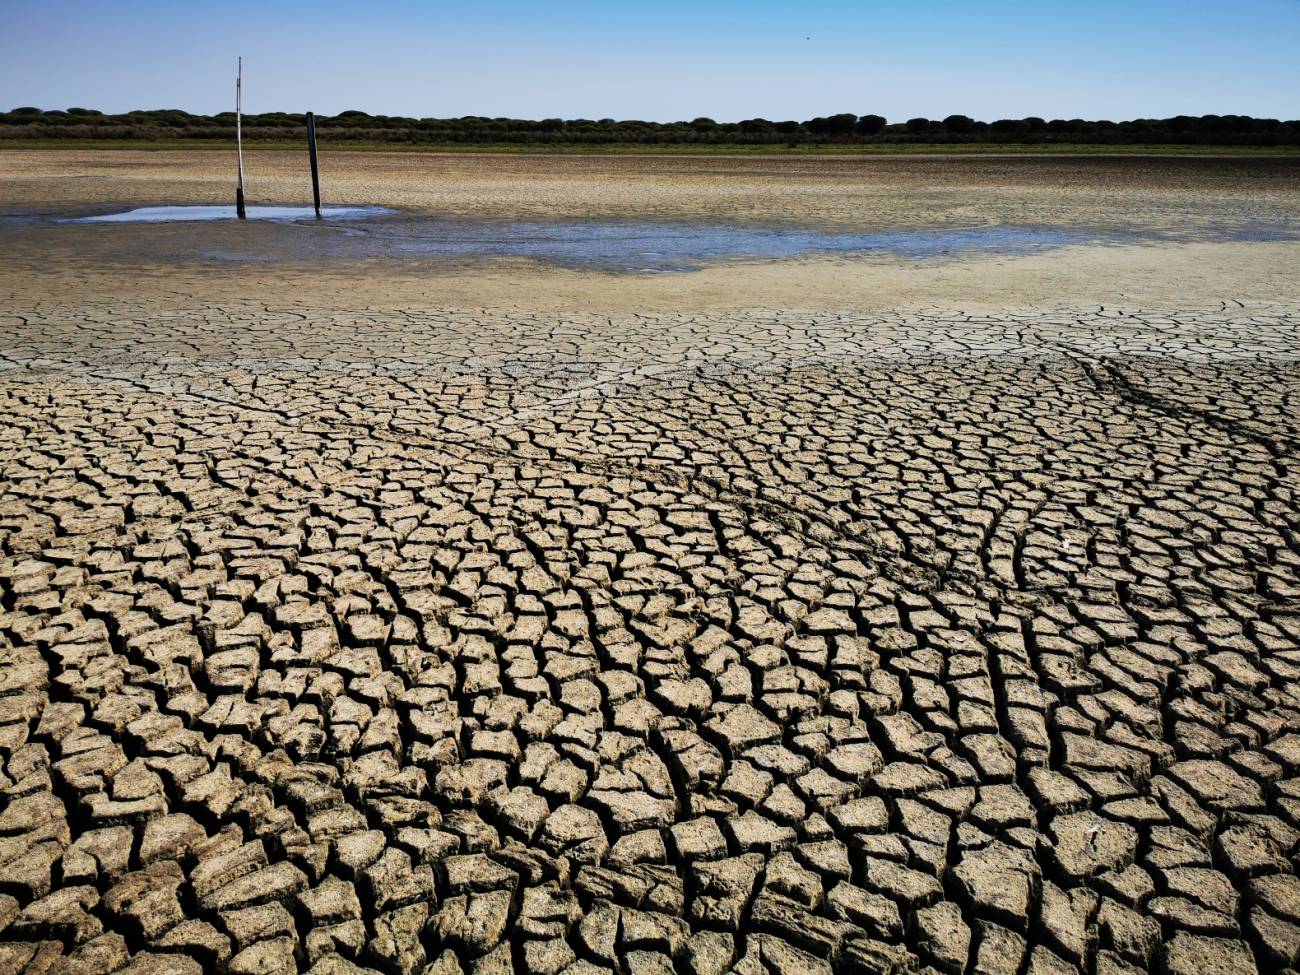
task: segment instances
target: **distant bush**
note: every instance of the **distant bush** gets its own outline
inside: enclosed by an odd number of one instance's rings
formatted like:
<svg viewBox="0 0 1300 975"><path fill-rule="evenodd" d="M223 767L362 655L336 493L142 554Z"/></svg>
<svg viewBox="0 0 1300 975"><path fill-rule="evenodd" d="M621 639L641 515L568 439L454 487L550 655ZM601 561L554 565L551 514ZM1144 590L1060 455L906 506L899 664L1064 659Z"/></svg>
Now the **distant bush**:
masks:
<svg viewBox="0 0 1300 975"><path fill-rule="evenodd" d="M919 117L891 125L882 115L831 114L802 121L755 118L723 123L707 117L664 123L636 120L547 118L538 121L477 116L420 119L375 115L349 109L334 116L317 116L319 136L325 142L397 142L409 144L608 145L781 145L832 144L855 145L925 143L1050 145L1057 143L1112 145L1135 144L1173 144L1269 146L1300 146L1300 122L1232 115L1183 116L1125 121L1027 118L979 121L963 115L950 115L940 122ZM221 140L234 138L234 112L224 112L209 116L193 115L178 109L152 109L109 115L90 109L44 110L26 105L0 114L0 139L132 139L161 142L183 139ZM270 112L243 116L245 138L251 142L299 139L305 134L303 113Z"/></svg>
<svg viewBox="0 0 1300 975"><path fill-rule="evenodd" d="M859 117L854 130L857 135L873 136L878 135L886 128L887 119L878 115L870 114Z"/></svg>
<svg viewBox="0 0 1300 975"><path fill-rule="evenodd" d="M842 137L852 134L858 119L855 114L843 113L830 116L827 120L827 133L833 137Z"/></svg>

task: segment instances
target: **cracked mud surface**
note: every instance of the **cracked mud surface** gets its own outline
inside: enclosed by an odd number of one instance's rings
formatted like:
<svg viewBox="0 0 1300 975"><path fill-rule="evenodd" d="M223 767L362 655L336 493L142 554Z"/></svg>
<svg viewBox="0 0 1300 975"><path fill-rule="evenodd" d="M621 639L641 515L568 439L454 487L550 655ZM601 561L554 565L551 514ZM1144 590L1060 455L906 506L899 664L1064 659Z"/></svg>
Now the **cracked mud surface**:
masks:
<svg viewBox="0 0 1300 975"><path fill-rule="evenodd" d="M1300 946L1300 310L1283 282L1296 245L1267 245L1244 299L979 307L1029 268L1076 266L1087 254L947 273L970 302L817 311L708 306L607 311L646 295L613 278L590 284L570 310L530 309L532 282L579 279L531 272L478 311L393 277L221 277L186 265L125 276L57 255L47 273L25 266L0 304L0 972L711 974L894 972L1007 975L1276 972L1296 968ZM1217 288L1243 268L1240 244L1140 273L1174 292L1198 274ZM730 279L738 292L764 270L748 267Z"/></svg>
<svg viewBox="0 0 1300 975"><path fill-rule="evenodd" d="M235 304L174 309L42 305L3 322L0 614L4 969L68 957L91 969L279 971L690 971L983 971L1276 970L1300 952L1300 883L1291 872L1300 823L1300 542L1295 315L1233 306L1168 314L1097 309L1072 315L648 316L618 320L416 310L318 313Z"/></svg>

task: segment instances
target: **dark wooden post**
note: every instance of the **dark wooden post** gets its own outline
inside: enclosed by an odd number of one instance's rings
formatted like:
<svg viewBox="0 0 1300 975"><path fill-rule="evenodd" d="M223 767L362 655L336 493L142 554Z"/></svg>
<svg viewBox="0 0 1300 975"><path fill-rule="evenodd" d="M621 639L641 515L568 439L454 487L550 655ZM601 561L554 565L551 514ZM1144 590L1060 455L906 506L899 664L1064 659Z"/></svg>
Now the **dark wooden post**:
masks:
<svg viewBox="0 0 1300 975"><path fill-rule="evenodd" d="M237 145L238 179L236 193L236 201L237 217L245 220L246 214L244 192L244 170L242 150L242 56L238 61L238 71L236 85L236 125Z"/></svg>
<svg viewBox="0 0 1300 975"><path fill-rule="evenodd" d="M309 150L315 214L317 219L322 219L321 208L316 136L314 112L306 112L307 135Z"/></svg>

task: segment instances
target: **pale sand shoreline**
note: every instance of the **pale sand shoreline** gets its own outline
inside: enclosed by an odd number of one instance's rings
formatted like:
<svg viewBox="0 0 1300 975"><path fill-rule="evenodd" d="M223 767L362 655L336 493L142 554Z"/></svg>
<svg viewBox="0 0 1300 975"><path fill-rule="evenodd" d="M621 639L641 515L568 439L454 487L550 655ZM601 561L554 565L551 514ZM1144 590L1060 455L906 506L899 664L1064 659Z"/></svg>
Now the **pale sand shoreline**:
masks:
<svg viewBox="0 0 1300 975"><path fill-rule="evenodd" d="M1029 308L1057 309L1104 305L1180 308L1230 301L1286 303L1296 299L1295 268L1300 265L1300 242L1069 247L1041 255L987 257L907 266L883 259L807 258L774 262L725 264L681 274L647 276L565 270L520 260L449 269L436 263L339 262L242 266L172 262L83 264L56 246L26 253L10 251L6 289L16 300L98 301L154 295L184 295L197 302L218 302L231 295L276 303L288 296L306 305L383 308L392 305L606 312L610 313L775 308L830 312L910 307Z"/></svg>

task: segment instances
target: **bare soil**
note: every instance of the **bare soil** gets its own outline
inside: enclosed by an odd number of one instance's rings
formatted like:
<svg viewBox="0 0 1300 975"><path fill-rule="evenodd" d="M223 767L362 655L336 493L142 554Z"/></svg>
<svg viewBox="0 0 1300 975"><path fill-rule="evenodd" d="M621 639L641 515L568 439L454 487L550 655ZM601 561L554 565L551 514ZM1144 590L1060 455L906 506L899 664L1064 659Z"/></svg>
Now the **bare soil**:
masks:
<svg viewBox="0 0 1300 975"><path fill-rule="evenodd" d="M0 971L538 973L1161 972L1185 975L1287 971L1300 956L1300 337L1299 244L1214 240L1223 223L1297 218L1295 164L1083 160L833 160L386 156L329 157L326 184L338 197L453 214L733 218L834 226L1137 223L1186 231L1185 242L921 263L845 258L733 264L656 278L555 270L544 265L214 261L195 254L202 227L174 231L175 254L140 258L146 228L0 228ZM0 153L0 201L10 207L223 200L230 178L216 153ZM255 199L302 201L304 166L287 154L252 155Z"/></svg>

